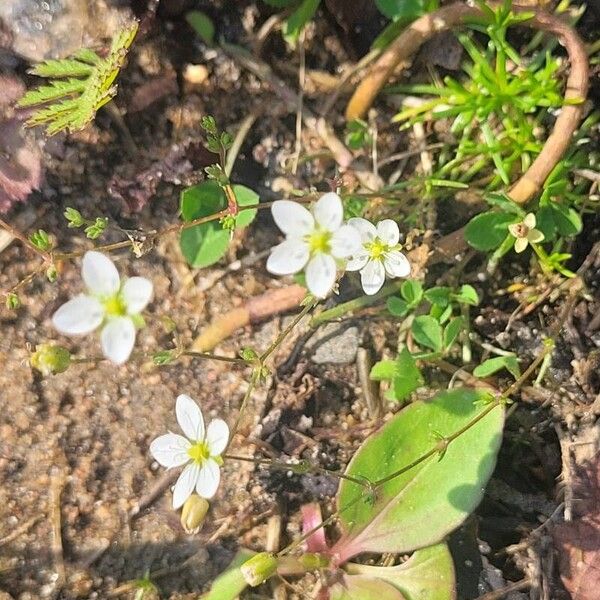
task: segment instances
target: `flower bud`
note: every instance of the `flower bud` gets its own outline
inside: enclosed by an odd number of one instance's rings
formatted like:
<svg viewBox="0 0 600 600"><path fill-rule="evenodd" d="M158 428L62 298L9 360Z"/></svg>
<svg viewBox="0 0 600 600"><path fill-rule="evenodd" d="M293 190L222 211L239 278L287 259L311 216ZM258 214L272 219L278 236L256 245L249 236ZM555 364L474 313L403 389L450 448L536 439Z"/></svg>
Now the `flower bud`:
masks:
<svg viewBox="0 0 600 600"><path fill-rule="evenodd" d="M44 375L56 374L61 373L67 370L71 363L71 354L66 348L48 343L36 346L36 351L31 355L30 360L31 366L39 371Z"/></svg>
<svg viewBox="0 0 600 600"><path fill-rule="evenodd" d="M242 574L247 584L254 588L267 580L276 573L277 567L277 560L272 553L263 552L254 556L245 562L240 568Z"/></svg>
<svg viewBox="0 0 600 600"><path fill-rule="evenodd" d="M181 516L181 524L186 533L191 534L199 533L200 530L205 519L209 506L208 501L196 494L192 494L186 501L183 506Z"/></svg>
<svg viewBox="0 0 600 600"><path fill-rule="evenodd" d="M21 304L19 296L15 293L11 292L7 294L6 299L6 307L10 310L15 310L19 308Z"/></svg>
<svg viewBox="0 0 600 600"><path fill-rule="evenodd" d="M329 559L325 556L321 554L315 553L305 553L300 557L300 561L302 565L307 571L311 571L324 568L329 565Z"/></svg>

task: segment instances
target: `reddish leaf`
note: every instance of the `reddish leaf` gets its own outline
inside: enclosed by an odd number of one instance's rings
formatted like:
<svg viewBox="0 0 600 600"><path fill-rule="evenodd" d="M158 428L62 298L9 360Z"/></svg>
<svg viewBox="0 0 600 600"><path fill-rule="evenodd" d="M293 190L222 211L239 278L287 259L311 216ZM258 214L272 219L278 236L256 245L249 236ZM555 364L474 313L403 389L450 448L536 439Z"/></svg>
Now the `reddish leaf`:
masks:
<svg viewBox="0 0 600 600"><path fill-rule="evenodd" d="M39 149L25 137L21 124L17 119L11 119L0 122L0 213L4 213L10 209L14 202L25 200L32 190L40 185L42 177L42 170Z"/></svg>
<svg viewBox="0 0 600 600"><path fill-rule="evenodd" d="M563 584L574 600L595 600L599 597L600 583L600 461L596 459L594 463L589 463L580 469L577 480L573 486L573 495L578 501L573 505L577 515L572 521L563 523L554 527L552 532L559 557L559 568Z"/></svg>

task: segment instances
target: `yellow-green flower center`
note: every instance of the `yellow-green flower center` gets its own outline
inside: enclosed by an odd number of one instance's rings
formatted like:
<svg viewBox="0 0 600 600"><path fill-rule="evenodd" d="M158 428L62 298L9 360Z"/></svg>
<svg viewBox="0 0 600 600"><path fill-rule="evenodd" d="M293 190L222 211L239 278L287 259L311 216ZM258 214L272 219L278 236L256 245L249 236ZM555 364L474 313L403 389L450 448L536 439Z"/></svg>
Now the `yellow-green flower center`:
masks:
<svg viewBox="0 0 600 600"><path fill-rule="evenodd" d="M331 251L331 246L330 244L332 235L330 231L317 229L305 237L309 247L310 253L313 254L322 253L329 254Z"/></svg>
<svg viewBox="0 0 600 600"><path fill-rule="evenodd" d="M208 446L205 442L197 442L190 447L187 452L191 460L199 464L203 464L210 456L210 452Z"/></svg>
<svg viewBox="0 0 600 600"><path fill-rule="evenodd" d="M105 311L108 316L122 316L126 315L127 311L125 303L119 295L114 295L103 300L103 304Z"/></svg>
<svg viewBox="0 0 600 600"><path fill-rule="evenodd" d="M389 250L389 245L383 242L380 238L376 237L372 242L369 242L364 245L369 254L370 258L374 260L382 260L384 256Z"/></svg>

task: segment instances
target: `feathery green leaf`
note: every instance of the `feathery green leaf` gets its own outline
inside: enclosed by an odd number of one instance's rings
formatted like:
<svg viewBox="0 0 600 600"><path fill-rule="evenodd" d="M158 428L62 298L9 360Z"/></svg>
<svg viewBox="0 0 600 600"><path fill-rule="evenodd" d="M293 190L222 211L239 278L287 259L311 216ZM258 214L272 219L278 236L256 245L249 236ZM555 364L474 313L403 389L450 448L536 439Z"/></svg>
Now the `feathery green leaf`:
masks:
<svg viewBox="0 0 600 600"><path fill-rule="evenodd" d="M26 123L28 126L45 125L48 136L63 130L74 131L81 130L93 120L98 110L116 95L117 88L114 84L138 29L138 22L134 22L114 36L108 56L102 58L90 49L80 49L70 58L45 61L37 65L31 70L33 74L51 79L49 84L27 92L19 102L19 106L26 107L45 105L35 111Z"/></svg>

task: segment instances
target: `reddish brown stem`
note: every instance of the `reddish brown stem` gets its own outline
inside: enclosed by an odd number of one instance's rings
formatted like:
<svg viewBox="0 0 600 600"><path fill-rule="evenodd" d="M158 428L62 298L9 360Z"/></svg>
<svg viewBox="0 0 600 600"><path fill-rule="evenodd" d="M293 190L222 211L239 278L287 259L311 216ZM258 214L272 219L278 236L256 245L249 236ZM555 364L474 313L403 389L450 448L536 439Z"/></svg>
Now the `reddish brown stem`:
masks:
<svg viewBox="0 0 600 600"><path fill-rule="evenodd" d="M515 12L532 12L532 18L524 21L523 25L555 35L568 52L570 63L570 72L567 80L564 98L567 103L563 106L552 131L539 155L530 167L510 190L509 195L515 202L524 203L531 199L541 188L544 182L570 144L571 138L579 123L583 112L583 103L587 95L589 71L587 55L583 43L574 29L558 17L535 8L513 6ZM460 3L455 3L419 18L404 30L370 68L348 103L346 110L346 119L351 120L364 116L380 91L394 72L397 66L411 57L423 43L439 32L451 29L483 16L479 8Z"/></svg>

